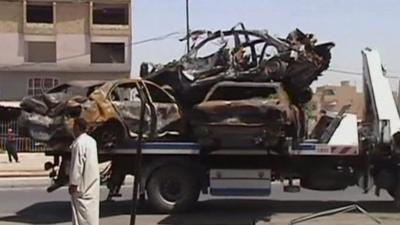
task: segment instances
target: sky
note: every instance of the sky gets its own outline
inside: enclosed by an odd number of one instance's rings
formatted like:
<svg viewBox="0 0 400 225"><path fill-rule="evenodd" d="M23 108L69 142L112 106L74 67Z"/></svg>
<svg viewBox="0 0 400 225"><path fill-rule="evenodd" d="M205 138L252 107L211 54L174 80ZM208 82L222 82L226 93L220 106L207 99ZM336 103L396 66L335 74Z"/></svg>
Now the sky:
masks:
<svg viewBox="0 0 400 225"><path fill-rule="evenodd" d="M190 26L192 30L201 29L213 30L228 29L242 21L248 29L267 29L270 34L285 37L291 31L298 28L307 33L313 33L320 42L333 41L336 45L332 52L331 69L361 72L361 50L368 47L378 50L381 55L382 61L390 76L400 76L400 60L398 56L400 52L400 2L396 0L244 0L190 0ZM177 40L185 35L185 0L133 0L133 42L161 36L174 32L180 32L182 35L174 35L160 41L155 41L133 45L133 74L139 74L139 65L143 62L165 63L178 58L185 52L185 43ZM361 88L360 76L325 71L323 75L314 85L337 84L342 80L347 80ZM398 79L391 79L392 89L397 90Z"/></svg>

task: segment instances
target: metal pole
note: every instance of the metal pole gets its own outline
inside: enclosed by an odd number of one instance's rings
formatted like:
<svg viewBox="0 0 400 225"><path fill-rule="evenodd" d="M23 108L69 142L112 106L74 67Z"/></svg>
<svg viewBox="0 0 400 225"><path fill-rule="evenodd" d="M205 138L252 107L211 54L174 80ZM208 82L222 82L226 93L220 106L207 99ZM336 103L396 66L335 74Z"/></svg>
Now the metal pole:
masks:
<svg viewBox="0 0 400 225"><path fill-rule="evenodd" d="M189 53L190 49L190 26L189 22L190 24L189 17L189 0L186 0L186 28L187 44L187 53Z"/></svg>
<svg viewBox="0 0 400 225"><path fill-rule="evenodd" d="M133 191L132 201L131 216L130 225L135 225L136 220L138 196L140 184L141 176L142 151L143 134L144 124L144 119L146 107L147 103L148 103L147 98L143 90L143 87L141 83L138 83L138 88L141 99L140 119L138 137L136 153L135 168Z"/></svg>

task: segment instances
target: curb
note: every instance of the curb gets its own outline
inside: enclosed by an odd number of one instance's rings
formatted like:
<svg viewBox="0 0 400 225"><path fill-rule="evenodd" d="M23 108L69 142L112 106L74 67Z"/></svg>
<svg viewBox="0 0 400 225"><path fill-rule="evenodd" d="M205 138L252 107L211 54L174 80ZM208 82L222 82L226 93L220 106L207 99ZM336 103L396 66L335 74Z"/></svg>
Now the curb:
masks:
<svg viewBox="0 0 400 225"><path fill-rule="evenodd" d="M51 184L51 182L49 178L43 177L4 177L0 178L0 190L10 189L19 188L45 188Z"/></svg>
<svg viewBox="0 0 400 225"><path fill-rule="evenodd" d="M17 178L26 177L48 177L49 173L45 171L1 171L0 174L0 178L6 178L19 177Z"/></svg>

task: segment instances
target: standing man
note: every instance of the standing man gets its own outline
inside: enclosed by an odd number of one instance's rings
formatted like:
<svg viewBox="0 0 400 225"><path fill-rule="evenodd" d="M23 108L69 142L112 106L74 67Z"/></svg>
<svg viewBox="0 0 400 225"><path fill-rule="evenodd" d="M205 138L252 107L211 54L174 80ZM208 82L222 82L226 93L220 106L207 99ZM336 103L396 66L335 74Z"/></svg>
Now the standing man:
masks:
<svg viewBox="0 0 400 225"><path fill-rule="evenodd" d="M73 225L99 225L99 197L100 182L98 161L97 152L97 143L93 138L86 134L87 124L83 119L79 118L74 121L73 131L75 139L71 146L71 162L69 174L69 179L70 183L69 188L69 192L71 196L73 213L72 222Z"/></svg>
<svg viewBox="0 0 400 225"><path fill-rule="evenodd" d="M16 144L15 135L12 129L13 128L8 128L7 135L6 144L6 148L8 155L9 162L12 163L12 158L14 158L14 161L18 163L19 163L18 154L17 155Z"/></svg>

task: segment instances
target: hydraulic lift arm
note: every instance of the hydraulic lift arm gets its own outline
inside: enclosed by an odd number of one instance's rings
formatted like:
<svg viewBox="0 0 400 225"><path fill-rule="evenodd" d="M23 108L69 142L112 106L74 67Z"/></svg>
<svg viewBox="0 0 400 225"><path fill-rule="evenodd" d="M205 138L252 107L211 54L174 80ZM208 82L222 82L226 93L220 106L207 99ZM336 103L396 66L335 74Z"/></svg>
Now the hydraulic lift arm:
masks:
<svg viewBox="0 0 400 225"><path fill-rule="evenodd" d="M373 173L376 189L375 193L379 195L380 189L386 189L390 195L394 198L396 207L400 207L400 120L399 115L391 89L389 81L384 73L379 55L377 51L369 49L362 50L363 62L363 76L364 92L366 111L366 121L369 125L369 138L366 138L370 150L368 156L371 159L367 161L373 163Z"/></svg>
<svg viewBox="0 0 400 225"><path fill-rule="evenodd" d="M389 146L393 144L393 136L400 131L400 119L390 85L388 78L386 77L382 68L381 60L378 52L368 48L362 51L363 61L363 80L366 114L366 120L371 126L372 135L376 138L376 144L382 144Z"/></svg>

